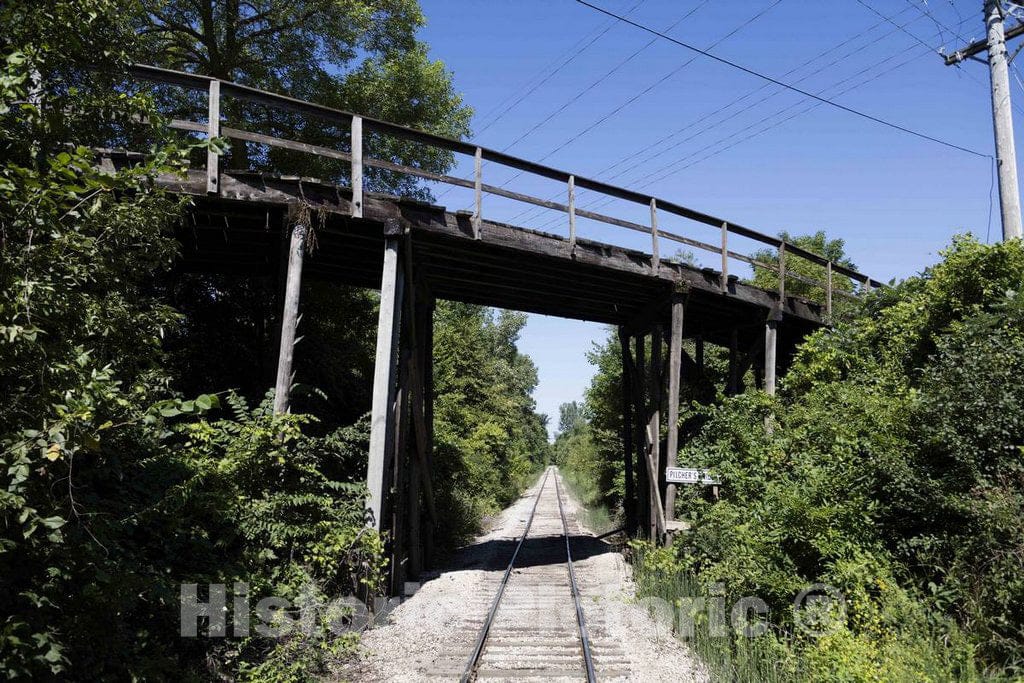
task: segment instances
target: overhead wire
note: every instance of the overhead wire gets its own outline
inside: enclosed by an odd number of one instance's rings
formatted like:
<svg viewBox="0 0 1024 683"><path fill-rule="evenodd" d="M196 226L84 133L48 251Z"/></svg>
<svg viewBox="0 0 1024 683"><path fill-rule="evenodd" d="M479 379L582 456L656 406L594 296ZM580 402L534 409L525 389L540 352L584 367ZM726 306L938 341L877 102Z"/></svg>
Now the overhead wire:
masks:
<svg viewBox="0 0 1024 683"><path fill-rule="evenodd" d="M982 158L989 158L989 155L908 127L895 123L817 95L741 64L667 35L657 30L584 0L575 0L577 3L617 19L622 22L691 51L696 52L714 61L752 76L783 87L837 109L878 124L924 140Z"/></svg>
<svg viewBox="0 0 1024 683"><path fill-rule="evenodd" d="M658 182L705 161L786 123L821 106L822 102L818 101L784 118L771 122L777 117L785 114L806 103L809 98L805 98L776 111L766 117L715 141L681 158L629 181L630 184ZM869 83L930 53L930 51L916 53L908 59L866 79L835 93L832 97L838 97ZM871 65L848 77L821 90L823 91L833 89L906 54L911 48L907 48L898 53ZM704 152L713 149L766 123L763 127L689 163L685 163ZM604 197L584 207L591 210L613 203L614 198Z"/></svg>
<svg viewBox="0 0 1024 683"><path fill-rule="evenodd" d="M767 83L707 114L703 114L695 120L637 152L627 155L598 173L603 177L604 173L631 159L635 162L605 179L610 181L621 177L630 171L645 165L686 143L724 124L742 114L748 109L764 103L786 90L779 89L751 103L745 109L739 110L723 118L717 115L732 106L773 85ZM877 23L791 69L784 76L789 76L845 46L854 45L851 49L833 60L798 78L795 82L800 83L830 68L848 57L877 43L900 31L906 32L906 27L921 17L899 24L895 20L911 8L905 8L890 17L879 15L883 21ZM819 95L861 76L902 56L908 51L904 49L895 54L873 63L860 71L818 90ZM725 142L763 123L765 119L761 120L698 150L659 169L661 171ZM861 39L886 23L891 23L894 28L861 45L855 45ZM692 134L668 146L662 146L665 142L701 122L709 122ZM594 209L612 203L613 199L603 197L591 203L576 202L582 208ZM522 217L539 215L535 207L530 207L509 220L515 221ZM805 102L807 97L770 115L768 119L780 115ZM737 145L742 140L683 167L690 167ZM655 147L661 147L655 154L636 159L638 155ZM911 36L932 53L932 48L915 36ZM875 78L871 78L853 87L859 87ZM768 126L760 132L765 132L777 126ZM794 117L787 117L780 124ZM543 214L545 209L540 209L539 213ZM850 88L839 94L845 94ZM639 182L635 178L632 183Z"/></svg>
<svg viewBox="0 0 1024 683"><path fill-rule="evenodd" d="M695 56L676 67L647 87L631 96L600 117L542 156L537 161L542 162L598 127L636 101L676 75L696 60ZM709 49L718 45L761 18L769 11L779 4L783 0L774 1L743 21L733 29L710 44ZM504 187L524 174L520 170L498 185ZM652 42L657 42L657 36ZM644 49L650 46L650 42Z"/></svg>
<svg viewBox="0 0 1024 683"><path fill-rule="evenodd" d="M549 81L566 67L582 55L585 51L617 25L616 21L611 21L603 29L598 31L591 37L585 36L554 60L544 67L521 88L511 94L493 107L481 118L485 120L497 112L497 116L474 133L480 135L517 107L538 89ZM647 1L640 0L627 10L626 15L631 14ZM549 69L553 64L558 64L554 69Z"/></svg>
<svg viewBox="0 0 1024 683"><path fill-rule="evenodd" d="M496 116L473 134L477 137L509 114L541 87L547 83L571 63L581 56L594 44L619 24L612 19L604 28L599 30L590 37L586 35L558 57L538 72L541 77L537 80L537 74L527 81L527 85L515 91L489 110L487 114L481 117L485 120L497 112ZM647 0L639 0L626 11L627 16L644 4ZM439 194L435 199L439 199L452 191L453 187L448 187ZM554 69L549 68L557 63ZM568 58L563 60L568 54Z"/></svg>
<svg viewBox="0 0 1024 683"><path fill-rule="evenodd" d="M681 127L640 149L625 156L594 174L609 181L619 178L634 169L666 154L698 136L719 127L782 93L785 89L778 89L723 118L719 115L736 105L773 86L769 83L764 83L711 112L702 114ZM826 56L854 43L883 25L885 21L879 22L801 63L784 74L783 78L792 75ZM836 65L855 53L863 50L896 33L895 29L885 33L862 45L855 46L835 59L798 78L795 82L802 82ZM512 221L545 211L536 207L529 207L512 218ZM670 145L664 144L702 123L706 124L696 132ZM606 178L604 174L629 161L635 162ZM893 15L893 20L911 9L907 8ZM647 156L639 157L656 147L658 152ZM558 199L556 194L548 200ZM907 25L918 19L912 19Z"/></svg>

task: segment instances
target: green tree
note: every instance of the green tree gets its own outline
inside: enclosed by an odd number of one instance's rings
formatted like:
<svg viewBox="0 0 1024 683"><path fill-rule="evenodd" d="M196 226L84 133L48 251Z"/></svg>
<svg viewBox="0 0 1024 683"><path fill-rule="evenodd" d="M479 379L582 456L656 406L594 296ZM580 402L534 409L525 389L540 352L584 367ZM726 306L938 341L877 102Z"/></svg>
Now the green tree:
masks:
<svg viewBox="0 0 1024 683"><path fill-rule="evenodd" d="M456 541L475 531L483 515L495 512L515 499L531 474L547 459L546 418L537 414L531 393L537 384L537 371L532 361L516 349L516 340L526 321L525 314L504 311L497 315L490 308L451 302L439 302L435 315L435 417L437 488L444 499L438 507L448 511L448 537Z"/></svg>
<svg viewBox="0 0 1024 683"><path fill-rule="evenodd" d="M824 257L839 265L855 270L856 266L845 254L845 242L841 239L829 239L824 231L819 230L815 234L794 236L785 231L779 233L779 238L791 244ZM776 270L755 266L752 284L765 289L777 291L779 286L779 261L777 249L765 249L757 252L752 256L753 260L773 266ZM824 283L828 280L826 268L796 256L786 255L786 272ZM810 284L793 278L787 278L786 287L787 295L799 296L815 301L824 302L826 295L824 287ZM855 285L848 277L834 273L832 277L833 291L850 293L855 290ZM846 298L834 293L833 302L834 309L847 310Z"/></svg>
<svg viewBox="0 0 1024 683"><path fill-rule="evenodd" d="M580 404L575 401L563 403L559 406L559 434L570 434L585 427L587 422Z"/></svg>
<svg viewBox="0 0 1024 683"><path fill-rule="evenodd" d="M937 679L972 679L974 668L1011 671L1021 661L1024 627L1021 541L1024 518L1022 483L1024 324L1019 288L1024 279L1024 245L1017 241L990 246L958 237L937 266L869 298L864 311L832 330L821 330L805 340L776 400L753 392L707 409L708 422L694 440L683 447L681 459L718 471L723 479L722 500L712 504L690 489L680 494L678 514L692 523L693 533L676 547L681 565L705 583L724 582L736 595L757 594L780 608L807 582L822 581L839 587L846 595L851 617L843 637L819 642L806 653L820 677L839 665L887 670L896 678L927 675ZM767 414L775 414L775 429L767 433L761 424Z"/></svg>
<svg viewBox="0 0 1024 683"><path fill-rule="evenodd" d="M453 88L451 75L441 62L429 60L427 48L415 35L426 21L416 0L142 0L132 20L142 36L145 53L156 57L160 66L194 71L455 138L466 136L471 113ZM249 106L227 99L224 112L233 123L309 143L335 147L346 140L349 132L309 117ZM342 179L348 173L344 164L278 149L266 150L250 143L233 143L233 167L252 167L332 179ZM368 155L441 173L447 171L454 161L450 152L371 134L364 147ZM366 168L367 189L428 199L429 194L415 179L379 169Z"/></svg>

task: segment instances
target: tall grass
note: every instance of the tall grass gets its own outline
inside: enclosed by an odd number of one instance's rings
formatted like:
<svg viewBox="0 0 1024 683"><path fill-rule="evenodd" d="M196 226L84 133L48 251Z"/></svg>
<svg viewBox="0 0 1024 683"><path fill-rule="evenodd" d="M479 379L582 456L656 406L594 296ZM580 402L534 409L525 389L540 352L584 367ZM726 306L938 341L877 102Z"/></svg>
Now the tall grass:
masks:
<svg viewBox="0 0 1024 683"><path fill-rule="evenodd" d="M706 666L713 681L726 681L740 683L788 683L807 679L800 675L798 664L777 637L769 636L751 638L735 634L728 622L731 605L725 605L726 635L715 635L706 610L694 608L692 636L684 638L694 653ZM638 598L657 598L672 606L677 613L687 608L686 598L711 599L694 578L674 564L666 566L662 563L649 561L648 553L659 552L645 544L634 544L633 566Z"/></svg>
<svg viewBox="0 0 1024 683"><path fill-rule="evenodd" d="M574 470L560 468L563 482L569 490L570 495L580 504L577 514L579 521L589 530L599 535L606 533L613 530L621 525L617 515L601 502L602 498L598 485L593 478L585 476Z"/></svg>

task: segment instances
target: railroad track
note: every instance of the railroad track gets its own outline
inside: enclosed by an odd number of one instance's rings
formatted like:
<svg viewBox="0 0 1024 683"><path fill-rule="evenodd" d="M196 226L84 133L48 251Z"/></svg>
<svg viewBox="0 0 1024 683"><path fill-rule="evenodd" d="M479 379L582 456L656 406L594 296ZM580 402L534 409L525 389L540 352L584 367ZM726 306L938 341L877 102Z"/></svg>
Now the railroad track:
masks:
<svg viewBox="0 0 1024 683"><path fill-rule="evenodd" d="M460 680L464 683L476 680L543 680L549 683L558 680L585 680L591 683L597 679L591 645L572 558L570 536L558 476L550 467L546 472L520 537L497 588L488 613L478 633L473 649Z"/></svg>

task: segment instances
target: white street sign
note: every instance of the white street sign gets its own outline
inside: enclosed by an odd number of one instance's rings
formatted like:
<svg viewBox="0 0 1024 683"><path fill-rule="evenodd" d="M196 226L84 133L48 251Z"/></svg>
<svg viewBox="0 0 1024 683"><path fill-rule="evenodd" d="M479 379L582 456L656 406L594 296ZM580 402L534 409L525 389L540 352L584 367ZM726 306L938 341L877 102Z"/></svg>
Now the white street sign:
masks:
<svg viewBox="0 0 1024 683"><path fill-rule="evenodd" d="M720 481L712 476L708 470L697 469L693 468L674 468L670 467L665 469L666 481L670 483L718 485Z"/></svg>

